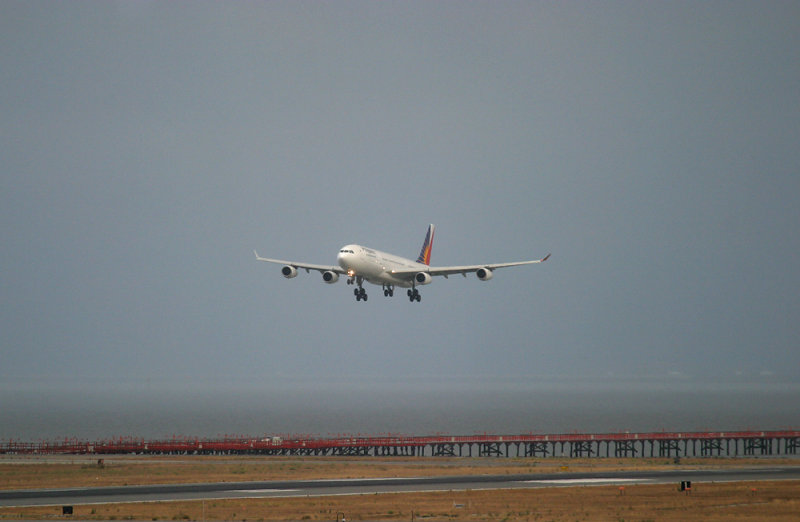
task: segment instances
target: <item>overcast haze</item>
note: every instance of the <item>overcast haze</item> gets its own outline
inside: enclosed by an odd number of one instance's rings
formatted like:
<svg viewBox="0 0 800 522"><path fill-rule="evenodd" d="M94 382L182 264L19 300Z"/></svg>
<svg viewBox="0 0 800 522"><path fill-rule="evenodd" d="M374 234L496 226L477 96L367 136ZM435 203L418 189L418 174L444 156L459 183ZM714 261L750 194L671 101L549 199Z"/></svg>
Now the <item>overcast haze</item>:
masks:
<svg viewBox="0 0 800 522"><path fill-rule="evenodd" d="M355 3L5 2L0 3L0 227L0 378L6 391L28 386L58 392L93 385L125 385L127 391L159 386L262 387L277 383L314 383L319 391L350 382L366 393L386 385L479 383L490 388L595 380L607 384L657 382L667 390L691 384L742 383L797 387L800 382L800 233L800 8L797 2L641 2ZM416 258L429 222L437 225L431 264L453 265L553 257L545 264L499 270L491 282L452 276L421 288L422 302L410 304L403 291L390 299L368 284L369 302L356 302L345 281L326 286L315 272L286 281L276 265L255 262L253 254L331 265L340 246L353 242Z"/></svg>

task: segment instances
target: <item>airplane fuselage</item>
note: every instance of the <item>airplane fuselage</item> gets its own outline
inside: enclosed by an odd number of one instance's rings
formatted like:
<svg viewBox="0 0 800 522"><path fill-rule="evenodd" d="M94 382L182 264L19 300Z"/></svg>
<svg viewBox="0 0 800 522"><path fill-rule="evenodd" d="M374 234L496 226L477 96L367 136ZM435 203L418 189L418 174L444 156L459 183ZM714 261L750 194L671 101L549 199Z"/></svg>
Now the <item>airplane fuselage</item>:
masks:
<svg viewBox="0 0 800 522"><path fill-rule="evenodd" d="M392 285L409 288L413 285L407 278L403 279L393 276L393 271L405 271L414 270L420 272L428 272L429 266L409 259L355 244L350 244L341 248L337 256L337 262L340 267L351 276L357 275L362 277L370 283L378 285Z"/></svg>

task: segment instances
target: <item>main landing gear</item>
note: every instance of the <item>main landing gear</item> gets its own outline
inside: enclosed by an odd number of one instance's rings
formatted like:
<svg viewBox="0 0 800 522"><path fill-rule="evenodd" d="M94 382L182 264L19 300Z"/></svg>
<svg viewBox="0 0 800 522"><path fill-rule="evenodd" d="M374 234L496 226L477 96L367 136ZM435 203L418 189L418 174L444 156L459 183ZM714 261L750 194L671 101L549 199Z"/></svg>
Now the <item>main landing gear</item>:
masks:
<svg viewBox="0 0 800 522"><path fill-rule="evenodd" d="M354 294L356 298L357 301L367 301L368 297L364 288L363 287L359 287L359 288L354 289Z"/></svg>
<svg viewBox="0 0 800 522"><path fill-rule="evenodd" d="M367 301L368 297L366 292L362 285L363 285L363 278L359 276L355 276L355 282L358 286L358 288L354 289L354 294L357 301ZM354 284L354 278L352 277L347 280L347 284Z"/></svg>
<svg viewBox="0 0 800 522"><path fill-rule="evenodd" d="M368 299L367 293L363 287L364 278L360 276L355 275L347 279L347 285L358 285L354 290L354 294L356 298L356 301L367 301ZM419 291L413 286L407 292L410 302L421 302L421 297ZM394 294L394 285L388 284L383 284L382 286L385 297L392 297Z"/></svg>

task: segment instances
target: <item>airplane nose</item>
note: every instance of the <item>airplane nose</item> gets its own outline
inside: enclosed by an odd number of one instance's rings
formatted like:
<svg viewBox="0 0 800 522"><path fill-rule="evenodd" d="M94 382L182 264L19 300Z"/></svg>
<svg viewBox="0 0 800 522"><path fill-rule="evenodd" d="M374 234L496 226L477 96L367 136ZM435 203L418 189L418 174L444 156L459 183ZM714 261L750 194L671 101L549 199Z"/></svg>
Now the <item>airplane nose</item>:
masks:
<svg viewBox="0 0 800 522"><path fill-rule="evenodd" d="M339 252L337 256L337 262L340 267L345 268L346 266L346 262L348 254L344 252Z"/></svg>

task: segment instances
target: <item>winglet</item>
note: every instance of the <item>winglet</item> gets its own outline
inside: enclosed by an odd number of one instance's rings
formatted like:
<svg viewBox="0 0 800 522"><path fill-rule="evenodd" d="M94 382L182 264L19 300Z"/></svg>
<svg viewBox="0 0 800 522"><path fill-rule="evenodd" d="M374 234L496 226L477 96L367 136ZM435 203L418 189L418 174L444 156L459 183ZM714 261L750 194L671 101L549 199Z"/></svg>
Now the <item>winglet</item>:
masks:
<svg viewBox="0 0 800 522"><path fill-rule="evenodd" d="M550 258L551 254L549 253L548 252L547 256L546 256L540 261L542 262L546 261Z"/></svg>
<svg viewBox="0 0 800 522"><path fill-rule="evenodd" d="M430 261L432 250L434 236L435 224L430 224L428 228L426 236L419 256L417 260L418 263L423 263L430 266Z"/></svg>

